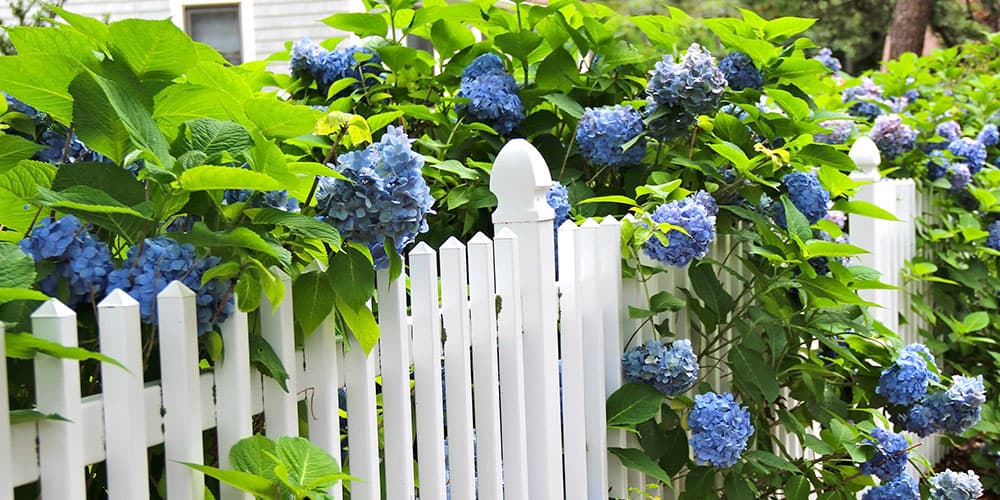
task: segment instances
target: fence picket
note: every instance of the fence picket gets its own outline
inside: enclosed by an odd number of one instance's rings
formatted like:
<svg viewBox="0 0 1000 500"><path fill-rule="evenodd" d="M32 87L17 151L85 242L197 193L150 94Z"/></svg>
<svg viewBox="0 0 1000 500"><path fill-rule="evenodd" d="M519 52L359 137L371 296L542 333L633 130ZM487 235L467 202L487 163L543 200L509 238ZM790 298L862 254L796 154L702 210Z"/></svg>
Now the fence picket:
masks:
<svg viewBox="0 0 1000 500"><path fill-rule="evenodd" d="M600 304L605 292L599 277L598 241L600 226L594 219L589 219L581 226L577 236L577 293L583 329L583 363L588 369L584 370L583 377L585 396L587 466L588 498L595 500L605 500L608 496L608 480L607 423L605 405L607 397L605 378L606 367L603 310Z"/></svg>
<svg viewBox="0 0 1000 500"><path fill-rule="evenodd" d="M339 404L339 391L340 385L338 365L339 361L337 339L333 312L305 340L303 352L307 378L303 383L307 391L307 397L309 412L309 437L312 442L329 453L338 465L341 465L341 442ZM343 495L343 485L339 482L328 491L336 500L340 500Z"/></svg>
<svg viewBox="0 0 1000 500"><path fill-rule="evenodd" d="M451 498L458 500L475 498L476 483L471 382L471 343L469 331L469 320L466 247L452 236L439 248L442 304L441 303L444 332L446 418L448 446L449 479Z"/></svg>
<svg viewBox="0 0 1000 500"><path fill-rule="evenodd" d="M610 216L603 219L597 234L598 274L597 282L600 284L601 296L599 301L603 320L604 340L604 373L606 394L610 395L624 383L621 367L621 358L623 351L623 336L620 305L623 298L621 259L621 223ZM609 453L607 459L609 491L612 498L627 498L628 494L627 470L618 459ZM608 447L627 447L625 430L616 429L607 429Z"/></svg>
<svg viewBox="0 0 1000 500"><path fill-rule="evenodd" d="M147 457L145 425L145 408L140 404L143 399L143 364L141 340L139 303L120 289L116 289L98 304L98 313L100 348L101 353L124 364L124 369L102 362L101 371L104 431L108 480L108 498L115 500L137 500L149 498Z"/></svg>
<svg viewBox="0 0 1000 500"><path fill-rule="evenodd" d="M268 342L288 374L286 382L287 391L280 386L278 382L268 377L263 377L263 390L266 436L275 439L281 436L298 436L297 393L298 389L297 378L298 370L295 369L295 351L291 278L277 267L272 267L271 272L281 281L284 288L284 298L276 307L264 296L260 304L261 330L264 339Z"/></svg>
<svg viewBox="0 0 1000 500"><path fill-rule="evenodd" d="M406 276L402 275L390 283L388 270L384 269L377 272L379 326L381 333L379 345L381 361L383 400L383 417L385 452L385 474L386 498L405 500L414 498L413 440L410 377L410 335L406 314Z"/></svg>
<svg viewBox="0 0 1000 500"><path fill-rule="evenodd" d="M411 300L413 323L413 352L415 387L415 404L417 431L418 474L421 499L447 499L445 479L445 462L442 393L440 313L438 307L438 296L436 254L430 246L421 242L409 254L411 273Z"/></svg>
<svg viewBox="0 0 1000 500"><path fill-rule="evenodd" d="M204 496L204 478L202 473L185 466L183 462L203 464L202 427L201 418L195 418L202 416L201 387L199 376L199 355L197 339L197 318L195 293L178 281L173 281L157 296L157 305L164 429L164 438L167 497L171 500L201 500Z"/></svg>
<svg viewBox="0 0 1000 500"><path fill-rule="evenodd" d="M7 387L6 353L5 342L0 342L0 500L13 500L13 487L12 446ZM0 338L6 338L5 325L0 321ZM19 457L22 461L25 457Z"/></svg>
<svg viewBox="0 0 1000 500"><path fill-rule="evenodd" d="M583 322L579 296L581 288L577 282L579 268L578 263L579 229L573 221L567 221L558 228L559 275L560 281L560 353L562 358L561 373L561 396L564 451L565 491L567 498L588 499L589 482L581 479L587 477L587 462L586 391L585 387L588 368L585 364ZM594 371L592 366L589 371Z"/></svg>
<svg viewBox="0 0 1000 500"><path fill-rule="evenodd" d="M362 480L351 482L351 500L379 500L381 496L380 492L378 428L375 395L375 353L366 354L354 334L347 331L349 349L345 349L345 375L347 398L348 433L350 468L350 474Z"/></svg>
<svg viewBox="0 0 1000 500"><path fill-rule="evenodd" d="M237 308L221 326L221 334L225 351L223 359L217 361L214 371L215 383L216 416L219 468L230 469L229 451L236 442L253 434L252 425L250 352L247 314ZM222 482L220 486L221 500L252 500L252 496Z"/></svg>

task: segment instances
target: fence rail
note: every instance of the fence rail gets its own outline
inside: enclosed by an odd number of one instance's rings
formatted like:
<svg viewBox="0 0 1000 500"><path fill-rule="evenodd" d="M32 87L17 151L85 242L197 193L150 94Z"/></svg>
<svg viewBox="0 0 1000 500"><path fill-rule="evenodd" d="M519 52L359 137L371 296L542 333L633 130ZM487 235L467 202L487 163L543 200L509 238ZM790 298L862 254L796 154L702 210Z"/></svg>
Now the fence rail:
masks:
<svg viewBox="0 0 1000 500"><path fill-rule="evenodd" d="M350 485L353 499L585 499L623 498L652 481L625 468L606 448L635 445L635 437L606 427L605 400L623 381L619 363L622 349L655 336L650 324L641 328L628 314L628 306L644 307L645 292L636 280L621 278L620 222L612 217L554 228L544 193L551 182L543 157L526 141L514 140L500 151L490 183L498 198L494 239L478 233L466 245L453 238L436 250L421 243L406 255L408 273L390 281L387 271L377 272L379 345L368 357L355 341L338 338L331 316L307 337L303 350L295 352L291 279L281 273L286 299L274 308L264 298L258 327L290 373L286 390L251 367L248 315L236 311L221 327L226 356L210 371L200 372L194 294L176 281L158 296L161 380L143 381L139 305L122 291L114 291L98 305L100 351L124 364L125 370L105 363L101 372L102 394L80 398L79 361L36 356L37 410L67 418L10 425L7 419L6 372L0 348L0 500L12 498L12 487L39 481L43 499L84 499L84 465L106 462L109 499L149 499L147 448L164 444L168 499L202 499L204 475L179 463L202 463L203 447L219 448L219 466L228 466L225 449L252 432L252 418L262 413L267 436L299 435L297 404L308 399L308 437L340 461L342 446L340 410L345 409L350 473L362 479ZM923 208L911 181L876 181L877 156L863 145L851 154L863 169L860 178L872 181L856 196L900 215L900 223L851 216L851 242L872 251L860 261L884 273L886 281L902 289L865 291L865 298L886 306L871 313L910 341L917 341L922 322L908 307L907 296L920 290L901 280L903 264L916 255L915 220ZM53 298L32 315L33 334L68 346L77 345L76 314ZM686 271L653 276L650 291L692 289ZM696 348L704 340L688 327L688 311L661 315L679 336L691 338ZM733 238L720 234L709 256L722 261L732 252ZM375 375L381 375L383 451L380 455ZM720 391L730 387L729 374L717 369L706 377ZM738 297L743 285L735 276L719 276L728 292ZM943 452L934 439L920 451L936 462ZM808 454L792 434L781 433L786 448ZM249 499L246 494L223 487L221 499ZM203 443L203 430L216 428L217 443ZM554 233L558 240L558 282L554 257ZM343 498L342 484L330 490L335 499ZM346 408L340 408L340 389L346 391Z"/></svg>

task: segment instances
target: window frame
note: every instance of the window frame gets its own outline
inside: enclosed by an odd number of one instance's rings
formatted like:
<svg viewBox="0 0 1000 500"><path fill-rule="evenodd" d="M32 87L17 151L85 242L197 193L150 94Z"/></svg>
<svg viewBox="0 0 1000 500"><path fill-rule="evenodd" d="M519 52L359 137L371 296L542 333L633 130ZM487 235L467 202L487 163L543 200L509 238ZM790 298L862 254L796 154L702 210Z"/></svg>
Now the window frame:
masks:
<svg viewBox="0 0 1000 500"><path fill-rule="evenodd" d="M241 61L245 63L257 60L255 36L255 14L252 0L170 0L170 8L172 20L176 26L186 33L188 33L187 19L188 15L187 8L221 7L234 6L238 7L241 54Z"/></svg>

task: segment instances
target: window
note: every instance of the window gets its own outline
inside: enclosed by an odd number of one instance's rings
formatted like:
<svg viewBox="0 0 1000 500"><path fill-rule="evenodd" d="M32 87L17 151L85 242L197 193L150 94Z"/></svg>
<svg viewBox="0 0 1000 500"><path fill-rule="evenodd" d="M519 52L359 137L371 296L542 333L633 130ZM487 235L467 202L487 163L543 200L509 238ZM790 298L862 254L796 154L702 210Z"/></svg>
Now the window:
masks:
<svg viewBox="0 0 1000 500"><path fill-rule="evenodd" d="M244 52L242 46L242 36L239 4L224 5L184 6L184 23L186 31L194 40L208 44L217 50L229 61L236 66L244 61Z"/></svg>

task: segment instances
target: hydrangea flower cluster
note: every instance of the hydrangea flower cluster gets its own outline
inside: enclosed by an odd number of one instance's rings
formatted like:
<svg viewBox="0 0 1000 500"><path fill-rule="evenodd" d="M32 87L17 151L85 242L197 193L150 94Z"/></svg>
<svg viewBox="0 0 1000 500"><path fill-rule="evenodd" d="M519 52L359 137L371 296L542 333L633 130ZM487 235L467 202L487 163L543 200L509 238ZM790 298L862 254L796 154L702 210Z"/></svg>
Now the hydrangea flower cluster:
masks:
<svg viewBox="0 0 1000 500"><path fill-rule="evenodd" d="M792 203L808 220L809 224L814 224L827 216L830 199L830 193L821 185L815 172L805 172L798 171L785 175L781 180ZM785 228L787 224L783 203L774 203L773 214L773 219L780 227Z"/></svg>
<svg viewBox="0 0 1000 500"><path fill-rule="evenodd" d="M985 145L977 140L965 137L961 137L949 143L947 150L967 164L971 174L978 173L985 163L987 154Z"/></svg>
<svg viewBox="0 0 1000 500"><path fill-rule="evenodd" d="M941 379L930 367L936 368L936 364L928 349L923 344L915 343L904 347L897 357L894 364L882 371L879 384L876 388L876 392L884 397L891 403L897 405L910 405L916 403L926 394L930 381L937 382Z"/></svg>
<svg viewBox="0 0 1000 500"><path fill-rule="evenodd" d="M38 141L45 148L36 152L34 156L36 160L52 164L87 162L99 162L104 160L104 156L95 152L83 143L75 133L62 132L50 127L43 131Z"/></svg>
<svg viewBox="0 0 1000 500"><path fill-rule="evenodd" d="M994 250L1000 251L1000 220L989 223L986 229L989 234L985 242L986 246Z"/></svg>
<svg viewBox="0 0 1000 500"><path fill-rule="evenodd" d="M842 99L845 103L858 100L867 100L876 102L880 102L883 98L883 91L882 87L878 85L869 77L863 77L861 83L857 86L845 89L842 93Z"/></svg>
<svg viewBox="0 0 1000 500"><path fill-rule="evenodd" d="M977 423L981 417L981 406L987 401L982 375L975 378L959 376L953 378L951 387L944 391L935 392L924 397L905 414L895 416L894 420L908 431L913 432L923 437L938 431L943 431L949 434L960 435Z"/></svg>
<svg viewBox="0 0 1000 500"><path fill-rule="evenodd" d="M380 141L366 148L341 155L338 160L338 171L348 178L350 182L328 177L320 178L316 196L318 218L336 227L347 240L367 245L371 251L376 267L385 268L389 262L383 243L390 238L398 252L414 240L417 234L428 231L426 217L432 210L433 198L421 174L425 158L412 150L410 140L401 128L390 126Z"/></svg>
<svg viewBox="0 0 1000 500"><path fill-rule="evenodd" d="M949 141L953 141L959 139L962 134L962 129L960 124L954 120L948 120L937 125L934 132L939 136Z"/></svg>
<svg viewBox="0 0 1000 500"><path fill-rule="evenodd" d="M469 104L459 106L469 117L476 121L485 123L504 136L509 135L524 119L524 108L517 91L517 86L514 79L506 70L500 57L491 52L478 57L463 70L458 97L469 98Z"/></svg>
<svg viewBox="0 0 1000 500"><path fill-rule="evenodd" d="M871 431L874 441L866 439L864 443L873 445L877 448L871 459L861 464L860 470L863 474L876 476L884 481L888 481L904 473L907 464L909 443L904 435L892 432L886 429L876 428Z"/></svg>
<svg viewBox="0 0 1000 500"><path fill-rule="evenodd" d="M814 140L819 143L832 144L845 144L852 134L856 129L853 121L849 120L830 120L819 123L819 125L825 128L830 129L829 133L814 134Z"/></svg>
<svg viewBox="0 0 1000 500"><path fill-rule="evenodd" d="M45 115L34 108L6 93L0 92L4 95L9 111L21 113L27 116L34 121L39 121Z"/></svg>
<svg viewBox="0 0 1000 500"><path fill-rule="evenodd" d="M207 270L218 265L220 259L214 255L198 259L194 247L189 244L181 244L166 236L145 239L141 244L130 248L123 266L109 274L108 289L121 289L139 302L141 320L148 324L156 323L155 298L171 281L178 280L196 293L198 329L199 334L207 333L227 318L234 310L233 296L227 293L228 283L214 279L203 285L202 276Z"/></svg>
<svg viewBox="0 0 1000 500"><path fill-rule="evenodd" d="M986 124L977 136L976 140L988 148L998 144L1000 141L1000 133L996 124Z"/></svg>
<svg viewBox="0 0 1000 500"><path fill-rule="evenodd" d="M570 206L567 188L557 181L554 181L546 193L546 200L548 205L553 208L555 214L554 223L554 227L557 228L563 224L568 219L570 210Z"/></svg>
<svg viewBox="0 0 1000 500"><path fill-rule="evenodd" d="M680 63L676 63L672 55L665 55L662 60L656 63L648 82L646 91L647 97L646 115L654 118L649 129L659 138L666 139L682 135L695 120L698 115L709 113L717 108L727 84L726 77L717 66L714 57L695 42L688 49Z"/></svg>
<svg viewBox="0 0 1000 500"><path fill-rule="evenodd" d="M251 204L252 208L272 208L288 212L300 212L300 207L298 200L294 197L290 197L288 191L284 190L269 191L265 192L258 196L253 195L257 192L249 189L235 190L231 189L224 192L223 201L226 204L231 204L245 202L252 199Z"/></svg>
<svg viewBox="0 0 1000 500"><path fill-rule="evenodd" d="M877 116L869 135L876 144L883 155L890 159L895 158L914 148L916 144L917 132L909 126L902 123L902 119L898 114Z"/></svg>
<svg viewBox="0 0 1000 500"><path fill-rule="evenodd" d="M872 120L883 114L883 109L874 102L866 101L860 101L851 105L848 110L849 115Z"/></svg>
<svg viewBox="0 0 1000 500"><path fill-rule="evenodd" d="M644 244L644 253L661 262L679 267L685 266L695 259L704 257L716 235L716 215L718 208L711 196L706 193L690 195L681 200L662 204L654 211L651 217L658 224L666 223L684 228L688 235L676 230L668 231L666 235L668 245L664 246L658 237L652 237Z"/></svg>
<svg viewBox="0 0 1000 500"><path fill-rule="evenodd" d="M763 77L760 71L753 63L749 55L738 51L733 51L728 54L718 62L718 67L725 76L730 88L736 91L740 91L747 88L760 89L763 85Z"/></svg>
<svg viewBox="0 0 1000 500"><path fill-rule="evenodd" d="M587 161L595 165L619 168L638 164L646 154L646 140L643 136L623 152L622 146L642 134L644 126L641 114L629 106L616 105L612 107L586 108L576 130L576 139L581 153Z"/></svg>
<svg viewBox="0 0 1000 500"><path fill-rule="evenodd" d="M648 383L667 396L676 396L689 390L696 383L699 367L689 339L675 340L669 347L660 340L650 340L644 345L640 345L625 352L622 357L623 368L626 376L629 380Z"/></svg>
<svg viewBox="0 0 1000 500"><path fill-rule="evenodd" d="M879 486L870 489L864 493L861 500L920 500L919 487L918 483L914 477L907 473L903 473L888 481L884 482Z"/></svg>
<svg viewBox="0 0 1000 500"><path fill-rule="evenodd" d="M982 484L978 475L971 470L963 473L954 471L948 469L933 476L929 480L931 487L928 498L931 500L974 500L980 498L984 493Z"/></svg>
<svg viewBox="0 0 1000 500"><path fill-rule="evenodd" d="M948 178L951 184L950 191L955 192L960 191L971 182L972 173L970 167L963 163L953 163L948 166L947 173Z"/></svg>
<svg viewBox="0 0 1000 500"><path fill-rule="evenodd" d="M926 176L929 180L933 181L945 176L949 169L951 164L950 159L945 156L941 150L935 150L928 153L928 157L926 165Z"/></svg>
<svg viewBox="0 0 1000 500"><path fill-rule="evenodd" d="M290 67L292 75L300 78L309 77L316 81L320 91L325 94L333 83L346 78L352 78L358 81L349 87L348 92L363 86L370 86L377 83L376 77L381 72L381 60L377 54L369 49L361 47L350 47L329 51L306 38L293 43L290 60Z"/></svg>
<svg viewBox="0 0 1000 500"><path fill-rule="evenodd" d="M701 465L708 464L714 467L727 468L735 464L739 459L747 445L748 440L755 430L750 420L749 412L735 401L732 394L727 393L720 395L713 392L695 395L695 405L687 417L687 422L691 432L689 442L693 449L697 463Z"/></svg>
<svg viewBox="0 0 1000 500"><path fill-rule="evenodd" d="M96 303L103 295L107 285L109 275L113 269L110 252L106 244L93 237L85 226L74 215L67 215L59 219L47 218L33 228L28 237L22 240L19 245L22 251L32 256L35 261L50 259L55 263L55 271L39 283L42 292L52 296L56 295L59 277L68 280L70 295L67 305L73 308L86 303Z"/></svg>
<svg viewBox="0 0 1000 500"><path fill-rule="evenodd" d="M822 47L818 54L812 58L818 60L832 72L836 73L841 71L842 65L839 59L834 56L831 49L827 47Z"/></svg>

